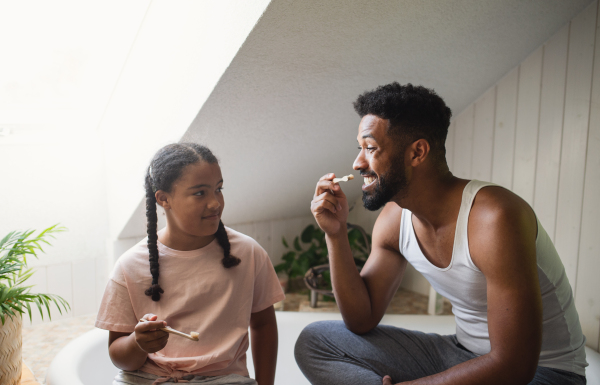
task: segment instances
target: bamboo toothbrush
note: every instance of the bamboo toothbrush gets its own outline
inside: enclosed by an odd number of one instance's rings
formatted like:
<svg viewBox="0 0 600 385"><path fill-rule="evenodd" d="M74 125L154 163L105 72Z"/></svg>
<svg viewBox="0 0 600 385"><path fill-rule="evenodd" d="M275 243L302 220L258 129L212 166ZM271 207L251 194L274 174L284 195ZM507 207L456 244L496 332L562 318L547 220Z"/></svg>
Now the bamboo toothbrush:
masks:
<svg viewBox="0 0 600 385"><path fill-rule="evenodd" d="M167 326L163 328L160 328L160 330L177 335L183 337L187 338L194 341L199 341L199 333L195 332L192 332L189 334L184 333L180 331L178 331L168 326ZM140 322L146 322L148 321L144 319L140 319Z"/></svg>
<svg viewBox="0 0 600 385"><path fill-rule="evenodd" d="M350 180L354 179L354 176L351 174L348 175L340 178L335 178L331 181L333 181L333 183L346 182Z"/></svg>

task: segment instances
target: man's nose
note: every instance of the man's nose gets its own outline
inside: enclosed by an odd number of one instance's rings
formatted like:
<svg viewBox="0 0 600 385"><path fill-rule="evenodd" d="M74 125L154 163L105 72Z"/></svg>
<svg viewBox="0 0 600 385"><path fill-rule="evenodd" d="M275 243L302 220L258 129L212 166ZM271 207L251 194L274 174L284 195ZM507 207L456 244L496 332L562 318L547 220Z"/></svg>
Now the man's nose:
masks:
<svg viewBox="0 0 600 385"><path fill-rule="evenodd" d="M367 169L368 167L368 162L366 162L366 160L364 156L364 151L361 150L355 160L353 164L353 168L354 170L358 170Z"/></svg>

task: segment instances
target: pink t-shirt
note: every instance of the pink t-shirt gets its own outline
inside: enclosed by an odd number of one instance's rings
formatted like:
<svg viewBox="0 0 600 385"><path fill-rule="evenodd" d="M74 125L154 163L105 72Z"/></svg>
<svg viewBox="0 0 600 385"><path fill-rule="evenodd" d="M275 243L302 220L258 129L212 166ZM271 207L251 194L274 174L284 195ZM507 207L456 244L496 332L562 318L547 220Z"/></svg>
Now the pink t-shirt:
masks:
<svg viewBox="0 0 600 385"><path fill-rule="evenodd" d="M145 239L123 254L117 262L107 285L96 321L96 327L117 332L133 332L138 320L148 313L155 314L172 328L188 333L195 331L201 335L198 342L171 335L165 348L158 352L150 354L140 370L160 376L190 374L213 376L231 374L248 375L246 364L246 352L249 345L248 330L251 313L258 312L285 298L271 262L265 250L253 239L230 228L226 228L231 246L231 254L241 259L241 263L237 266L227 269L222 266L223 251L216 240L201 249L190 251L176 251L158 242L159 258L159 283L164 291L159 302L155 302L143 293L151 284L147 244Z"/></svg>

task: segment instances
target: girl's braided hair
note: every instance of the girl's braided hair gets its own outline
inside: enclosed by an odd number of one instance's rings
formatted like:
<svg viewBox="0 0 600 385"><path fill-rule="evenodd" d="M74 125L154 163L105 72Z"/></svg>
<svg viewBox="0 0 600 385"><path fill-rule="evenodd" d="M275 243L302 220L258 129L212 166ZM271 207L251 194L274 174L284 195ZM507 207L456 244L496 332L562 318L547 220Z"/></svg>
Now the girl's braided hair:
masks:
<svg viewBox="0 0 600 385"><path fill-rule="evenodd" d="M154 301L159 301L161 294L165 292L158 283L159 271L157 237L157 213L155 193L159 190L170 192L173 184L181 175L184 168L189 165L202 161L212 164L218 163L217 159L207 147L194 143L174 143L161 148L152 159L145 178L146 202L147 230L148 239L147 243L149 252L150 270L152 277L152 284L144 293ZM222 263L225 268L230 268L241 263L240 259L230 254L230 245L226 229L220 220L215 237L224 251Z"/></svg>

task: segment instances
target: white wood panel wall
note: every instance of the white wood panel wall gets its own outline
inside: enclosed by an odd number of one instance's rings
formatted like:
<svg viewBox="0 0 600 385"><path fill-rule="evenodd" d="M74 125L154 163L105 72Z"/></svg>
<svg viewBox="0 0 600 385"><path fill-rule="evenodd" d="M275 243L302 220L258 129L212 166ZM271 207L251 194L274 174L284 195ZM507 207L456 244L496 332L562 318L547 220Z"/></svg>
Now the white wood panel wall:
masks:
<svg viewBox="0 0 600 385"><path fill-rule="evenodd" d="M544 44L453 120L453 136L448 139L454 157L450 163L453 174L465 178L489 180L513 190L533 206L542 224L555 243L574 291L576 304L588 346L598 350L600 340L600 247L597 242L600 232L600 39L596 36L598 29L598 5L594 2Z"/></svg>
<svg viewBox="0 0 600 385"><path fill-rule="evenodd" d="M295 237L300 235L303 229L310 224L317 226L313 216L309 212L308 216L294 218L255 222L236 224L227 224L227 226L253 238L263 247L270 257L271 261L275 265L282 261L281 257L287 250L282 242L282 237L285 237L290 247Z"/></svg>
<svg viewBox="0 0 600 385"><path fill-rule="evenodd" d="M569 25L567 25L544 45L541 95L537 160L535 179L534 209L541 222L549 235L554 239L559 175L564 106L564 100L569 32Z"/></svg>
<svg viewBox="0 0 600 385"><path fill-rule="evenodd" d="M514 146L518 87L519 67L517 67L498 83L496 87L496 109L494 131L494 140L492 170L492 182L503 186L507 188L512 188L514 156ZM457 145L455 142L455 149Z"/></svg>
<svg viewBox="0 0 600 385"><path fill-rule="evenodd" d="M473 131L474 113L474 106L470 105L466 110L456 117L456 122L454 136L454 151L453 168L455 175L462 178L470 176L471 172L472 156Z"/></svg>
<svg viewBox="0 0 600 385"><path fill-rule="evenodd" d="M531 205L533 204L536 161L537 147L541 82L543 47L540 47L520 65L517 104L517 109L515 133L515 151L513 181L513 190Z"/></svg>
<svg viewBox="0 0 600 385"><path fill-rule="evenodd" d="M33 286L31 293L48 293L60 295L70 304L71 310L61 315L55 306L51 306L52 321L77 316L93 314L97 312L108 278L108 260L104 258L89 258L62 263L53 264L35 267L35 272L27 282ZM24 327L49 321L45 309L43 321L36 306L32 306L32 320L30 324L28 315L24 317Z"/></svg>
<svg viewBox="0 0 600 385"><path fill-rule="evenodd" d="M562 258L570 282L575 282L577 271L577 267L584 181L587 136L588 132L595 32L596 20L596 12L583 12L571 22L565 98L563 131L559 180L555 243L557 249Z"/></svg>
<svg viewBox="0 0 600 385"><path fill-rule="evenodd" d="M453 169L454 147L454 141L456 122L452 121L448 129L447 139L446 144L446 160L448 165L450 169Z"/></svg>
<svg viewBox="0 0 600 385"><path fill-rule="evenodd" d="M599 243L600 227L600 96L600 29L596 28L595 51L592 86L590 120L587 141L587 154L583 195L582 217L579 244L579 255L576 288L576 303L584 331L589 341L600 341L600 331L598 325L600 318L600 247ZM596 345L596 350L600 346Z"/></svg>
<svg viewBox="0 0 600 385"><path fill-rule="evenodd" d="M495 106L496 96L494 87L485 93L479 100L474 103L474 122L473 143L477 143L477 145L473 145L472 156L471 178L484 181L491 180L494 134Z"/></svg>

